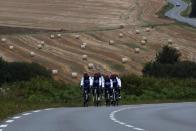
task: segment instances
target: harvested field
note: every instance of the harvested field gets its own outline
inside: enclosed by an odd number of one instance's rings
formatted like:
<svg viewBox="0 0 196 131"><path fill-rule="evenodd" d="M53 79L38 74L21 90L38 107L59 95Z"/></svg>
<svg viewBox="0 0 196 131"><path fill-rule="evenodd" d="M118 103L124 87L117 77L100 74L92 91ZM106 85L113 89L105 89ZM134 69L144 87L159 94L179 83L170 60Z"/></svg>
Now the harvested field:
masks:
<svg viewBox="0 0 196 131"><path fill-rule="evenodd" d="M174 42L173 47L179 47L183 54L183 59L190 59L195 54L196 56L196 47L195 43L196 39L196 30L189 27L174 24L174 21L159 18L156 14L164 5L166 1L160 0L92 0L80 0L76 1L70 0L45 0L40 3L40 0L9 0L0 2L0 25L5 26L9 26L8 31L4 26L0 38L5 38L8 40L4 43L0 42L0 55L5 59L9 61L18 61L37 62L51 70L55 70L58 69L58 74L53 77L69 82L77 82L82 73L85 71L91 72L100 71L105 73L116 72L121 74L130 73L134 73L140 75L144 63L153 59L157 50L171 38ZM146 44L142 46L141 41L145 37L149 38ZM91 62L94 66L94 69L89 69L87 65ZM83 43L87 43L86 48L82 50L81 46ZM73 72L80 76L73 80ZM148 33L145 28L150 26L149 25L153 26ZM42 41L46 42L45 43L42 48L38 48ZM121 58L128 58L127 62L123 63ZM135 54L135 48L139 48L140 52ZM83 61L83 55L87 55L88 59ZM30 56L30 52L35 52L35 57ZM59 32L62 34L61 38L56 37ZM51 34L56 34L53 39L50 38ZM136 30L140 30L140 34L136 34ZM80 35L80 39L76 39L76 35ZM9 46L14 46L14 49L10 50ZM119 33L123 35L123 37L119 37ZM113 44L108 43L112 40Z"/></svg>

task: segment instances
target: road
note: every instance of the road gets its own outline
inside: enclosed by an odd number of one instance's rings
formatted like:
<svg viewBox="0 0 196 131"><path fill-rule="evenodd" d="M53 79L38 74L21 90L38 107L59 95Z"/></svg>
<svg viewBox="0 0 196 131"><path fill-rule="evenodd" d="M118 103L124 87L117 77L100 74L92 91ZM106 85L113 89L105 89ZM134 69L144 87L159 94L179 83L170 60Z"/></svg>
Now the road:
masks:
<svg viewBox="0 0 196 131"><path fill-rule="evenodd" d="M28 112L17 115L8 119L1 124L0 125L0 131L145 131L196 131L196 103L177 103L175 104L159 104L137 105L126 106L112 107L104 107L74 108L61 108L47 109Z"/></svg>
<svg viewBox="0 0 196 131"><path fill-rule="evenodd" d="M172 19L174 19L183 23L185 23L193 26L196 27L196 19L192 18L185 17L181 16L181 12L187 9L188 5L188 4L181 0L168 0L168 2L173 3L171 4L175 5L175 7L167 12L166 11L165 16L167 16ZM176 4L176 3L178 3L181 5L177 7Z"/></svg>

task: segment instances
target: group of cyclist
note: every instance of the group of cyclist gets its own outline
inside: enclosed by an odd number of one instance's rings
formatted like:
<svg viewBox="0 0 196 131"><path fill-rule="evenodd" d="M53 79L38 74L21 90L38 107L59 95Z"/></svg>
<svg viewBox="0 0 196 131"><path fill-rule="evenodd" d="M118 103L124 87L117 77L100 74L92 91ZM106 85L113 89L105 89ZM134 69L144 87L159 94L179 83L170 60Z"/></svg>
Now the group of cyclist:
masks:
<svg viewBox="0 0 196 131"><path fill-rule="evenodd" d="M84 73L82 79L81 78L81 83L80 85L83 91L84 102L84 106L86 105L89 99L89 96L92 91L93 98L93 102L95 103L96 102L97 107L103 97L105 98L106 105L112 104L120 99L121 99L120 91L121 89L121 80L118 75L119 74L115 74L105 75L98 72L99 73L95 73L92 75L87 74L89 73Z"/></svg>

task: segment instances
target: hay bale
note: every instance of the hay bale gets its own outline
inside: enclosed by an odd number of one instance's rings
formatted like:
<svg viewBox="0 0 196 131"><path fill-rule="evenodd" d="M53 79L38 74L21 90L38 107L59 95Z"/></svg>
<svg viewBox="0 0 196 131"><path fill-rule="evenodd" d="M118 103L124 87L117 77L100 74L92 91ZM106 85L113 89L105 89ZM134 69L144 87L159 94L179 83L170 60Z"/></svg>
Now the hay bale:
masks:
<svg viewBox="0 0 196 131"><path fill-rule="evenodd" d="M173 47L178 51L180 51L180 47L176 46L177 47Z"/></svg>
<svg viewBox="0 0 196 131"><path fill-rule="evenodd" d="M75 35L76 40L77 39L80 39L80 35Z"/></svg>
<svg viewBox="0 0 196 131"><path fill-rule="evenodd" d="M147 42L147 37L143 36L142 39L143 40Z"/></svg>
<svg viewBox="0 0 196 131"><path fill-rule="evenodd" d="M87 46L82 44L81 47L81 49L85 49L86 47Z"/></svg>
<svg viewBox="0 0 196 131"><path fill-rule="evenodd" d="M76 79L78 77L78 73L76 72L72 72L72 74L71 74L73 79Z"/></svg>
<svg viewBox="0 0 196 131"><path fill-rule="evenodd" d="M1 38L1 42L4 43L8 40L5 38Z"/></svg>
<svg viewBox="0 0 196 131"><path fill-rule="evenodd" d="M140 30L136 30L136 34L140 34Z"/></svg>
<svg viewBox="0 0 196 131"><path fill-rule="evenodd" d="M42 49L42 45L40 44L37 45L38 49Z"/></svg>
<svg viewBox="0 0 196 131"><path fill-rule="evenodd" d="M81 44L87 46L87 43L86 43Z"/></svg>
<svg viewBox="0 0 196 131"><path fill-rule="evenodd" d="M57 34L57 37L60 38L62 37L62 34L58 33L60 34Z"/></svg>
<svg viewBox="0 0 196 131"><path fill-rule="evenodd" d="M53 69L52 72L53 75L57 75L58 74L58 70L57 69Z"/></svg>
<svg viewBox="0 0 196 131"><path fill-rule="evenodd" d="M149 28L150 27L146 28L146 32L150 32L152 30Z"/></svg>
<svg viewBox="0 0 196 131"><path fill-rule="evenodd" d="M126 58L122 58L122 63L127 63L128 62L128 58L124 57Z"/></svg>
<svg viewBox="0 0 196 131"><path fill-rule="evenodd" d="M135 48L135 53L140 53L140 48Z"/></svg>
<svg viewBox="0 0 196 131"><path fill-rule="evenodd" d="M123 38L124 34L123 36L123 33L119 33L119 38Z"/></svg>
<svg viewBox="0 0 196 131"><path fill-rule="evenodd" d="M113 40L109 40L109 45L113 45L115 42Z"/></svg>
<svg viewBox="0 0 196 131"><path fill-rule="evenodd" d="M50 36L51 39L54 39L55 37L54 33L53 35L52 33Z"/></svg>
<svg viewBox="0 0 196 131"><path fill-rule="evenodd" d="M172 39L168 39L168 44L171 45L173 44L173 40Z"/></svg>
<svg viewBox="0 0 196 131"><path fill-rule="evenodd" d="M88 56L87 55L83 55L82 58L83 60L87 60L88 58Z"/></svg>
<svg viewBox="0 0 196 131"><path fill-rule="evenodd" d="M9 46L9 49L12 50L14 49L14 46Z"/></svg>
<svg viewBox="0 0 196 131"><path fill-rule="evenodd" d="M88 65L88 69L94 69L94 64L93 63L89 63Z"/></svg>
<svg viewBox="0 0 196 131"><path fill-rule="evenodd" d="M146 41L145 40L141 40L141 45L146 45Z"/></svg>
<svg viewBox="0 0 196 131"><path fill-rule="evenodd" d="M30 56L33 57L35 56L35 53L34 52L30 52Z"/></svg>
<svg viewBox="0 0 196 131"><path fill-rule="evenodd" d="M45 45L45 41L40 41L40 43L43 47Z"/></svg>

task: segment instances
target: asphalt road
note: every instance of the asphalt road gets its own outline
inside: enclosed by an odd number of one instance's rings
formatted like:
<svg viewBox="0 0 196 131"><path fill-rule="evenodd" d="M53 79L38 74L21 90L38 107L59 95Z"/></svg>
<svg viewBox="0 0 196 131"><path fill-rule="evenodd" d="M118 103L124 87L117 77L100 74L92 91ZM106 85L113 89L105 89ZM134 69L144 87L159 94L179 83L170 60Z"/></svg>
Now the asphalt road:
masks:
<svg viewBox="0 0 196 131"><path fill-rule="evenodd" d="M0 131L143 131L141 130L150 131L196 131L196 103L178 103L174 104L161 104L139 105L124 106L114 107L104 107L72 108L63 108L47 109L28 112L17 115L8 119L1 124L0 125Z"/></svg>
<svg viewBox="0 0 196 131"><path fill-rule="evenodd" d="M196 27L196 19L194 18L192 18L184 17L180 15L182 11L184 11L186 8L187 10L188 4L181 0L168 0L168 2L173 3L171 4L175 5L175 7L167 12L166 11L165 16L167 16L172 19L174 19L183 23L185 23L193 26ZM181 5L177 7L176 4L176 3L178 3Z"/></svg>

